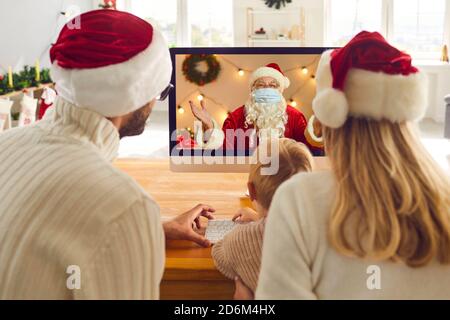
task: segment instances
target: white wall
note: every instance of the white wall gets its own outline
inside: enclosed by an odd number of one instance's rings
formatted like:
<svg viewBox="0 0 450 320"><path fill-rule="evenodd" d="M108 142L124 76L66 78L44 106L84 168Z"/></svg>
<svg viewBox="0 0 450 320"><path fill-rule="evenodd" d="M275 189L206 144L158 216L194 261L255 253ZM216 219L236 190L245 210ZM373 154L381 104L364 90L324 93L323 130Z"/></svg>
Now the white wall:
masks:
<svg viewBox="0 0 450 320"><path fill-rule="evenodd" d="M65 22L65 17L59 13L74 5L78 6L81 12L89 11L95 7L93 0L46 0L42 1L30 0L0 0L0 20L1 24L0 33L0 73L6 73L8 66L12 66L15 71L20 71L24 65L34 65L37 58L41 61L42 67L48 67L50 63L48 51L51 43L55 41L58 34Z"/></svg>
<svg viewBox="0 0 450 320"><path fill-rule="evenodd" d="M37 58L41 61L42 67L49 67L48 51L51 43L55 40L66 19L59 13L72 5L79 6L81 13L96 8L100 0L0 0L0 74L6 73L8 66L12 66L15 71L20 71L25 64L34 65ZM323 46L324 38L324 0L294 0L285 8L294 7L304 7L306 19L306 39L305 46ZM440 67L424 70L431 73L432 80L430 86L430 109L426 116L442 122L444 109L443 97L444 93L450 93L450 81L447 76L436 78L436 74L448 75L448 68ZM263 0L234 0L233 5L235 46L247 46L247 23L247 8L251 7L255 9L267 9ZM157 110L167 110L167 103L158 103ZM450 31L447 31L448 37L450 37Z"/></svg>
<svg viewBox="0 0 450 320"><path fill-rule="evenodd" d="M287 4L286 9L303 7L305 9L306 25L305 35L306 39L305 46L323 46L324 36L324 0L292 0L292 3ZM233 5L235 46L247 46L247 8L251 8L260 10L269 9L262 0L234 0ZM274 20L277 16L273 15ZM262 26L268 29L267 26ZM260 26L254 26L257 28Z"/></svg>
<svg viewBox="0 0 450 320"><path fill-rule="evenodd" d="M421 70L427 74L428 80L428 102L427 111L425 117L440 123L444 123L445 121L446 104L444 101L444 97L450 93L450 65L438 62L420 65L422 64L418 61L416 64Z"/></svg>

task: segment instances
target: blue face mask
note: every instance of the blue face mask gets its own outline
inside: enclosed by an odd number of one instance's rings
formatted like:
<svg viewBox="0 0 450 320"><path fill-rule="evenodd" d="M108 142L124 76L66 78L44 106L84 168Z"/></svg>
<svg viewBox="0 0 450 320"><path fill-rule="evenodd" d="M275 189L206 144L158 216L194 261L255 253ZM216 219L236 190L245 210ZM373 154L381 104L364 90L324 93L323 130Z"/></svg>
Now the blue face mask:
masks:
<svg viewBox="0 0 450 320"><path fill-rule="evenodd" d="M254 100L257 103L268 103L272 104L279 103L283 100L282 99L280 92L276 89L270 88L261 88L263 89L258 89L254 90L253 94Z"/></svg>

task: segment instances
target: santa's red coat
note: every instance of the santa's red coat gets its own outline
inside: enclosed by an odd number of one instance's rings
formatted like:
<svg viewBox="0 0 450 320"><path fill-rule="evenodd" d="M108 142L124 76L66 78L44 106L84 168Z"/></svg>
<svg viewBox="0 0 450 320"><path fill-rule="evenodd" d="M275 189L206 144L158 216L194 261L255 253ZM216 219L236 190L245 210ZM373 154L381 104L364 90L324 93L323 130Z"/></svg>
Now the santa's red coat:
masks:
<svg viewBox="0 0 450 320"><path fill-rule="evenodd" d="M307 127L307 121L302 112L288 105L286 110L287 116L287 122L285 126L284 137L296 140L296 141L301 142L308 146L313 153L322 151L321 149L309 144L305 136L305 131ZM224 131L225 135L224 147L227 149L234 149L237 144L236 138L233 140L226 138L226 130L232 129L234 130L241 129L245 131L255 128L253 125L246 125L245 120L245 106L239 107L229 114L223 124L222 130ZM246 135L245 146L246 149L251 149L255 146L250 144L249 137Z"/></svg>

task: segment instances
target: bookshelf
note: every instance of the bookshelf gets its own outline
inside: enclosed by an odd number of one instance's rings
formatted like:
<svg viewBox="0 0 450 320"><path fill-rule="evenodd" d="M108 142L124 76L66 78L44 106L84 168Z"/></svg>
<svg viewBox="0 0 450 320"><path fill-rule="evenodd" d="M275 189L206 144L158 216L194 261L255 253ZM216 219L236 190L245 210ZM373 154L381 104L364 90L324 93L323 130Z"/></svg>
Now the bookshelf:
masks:
<svg viewBox="0 0 450 320"><path fill-rule="evenodd" d="M252 47L293 47L304 46L305 42L305 12L303 7L295 7L293 8L280 10L270 9L259 9L247 8L247 46ZM266 34L256 34L255 31L262 27L266 30Z"/></svg>

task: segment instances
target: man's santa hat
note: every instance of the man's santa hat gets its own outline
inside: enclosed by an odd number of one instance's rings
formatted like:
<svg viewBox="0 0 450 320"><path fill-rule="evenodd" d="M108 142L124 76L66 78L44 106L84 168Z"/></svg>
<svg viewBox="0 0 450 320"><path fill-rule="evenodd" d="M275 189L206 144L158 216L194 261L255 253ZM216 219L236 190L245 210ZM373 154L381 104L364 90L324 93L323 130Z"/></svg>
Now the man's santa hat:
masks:
<svg viewBox="0 0 450 320"><path fill-rule="evenodd" d="M89 109L108 117L124 115L140 108L159 95L169 84L172 70L172 66L167 45L161 33L155 29L147 22L129 13L112 10L95 10L83 14L79 17L81 25L79 29L64 26L56 42L50 50L50 58L52 63L51 76L56 83L57 94L77 107Z"/></svg>
<svg viewBox="0 0 450 320"><path fill-rule="evenodd" d="M313 102L314 115L325 125L332 128L342 127L349 115L357 117L365 117L377 120L386 119L392 122L401 122L418 120L424 116L426 109L427 85L425 75L412 65L411 56L389 45L383 37L377 32L372 33L363 31L354 38L343 48L327 51L323 54L317 70L317 95Z"/></svg>
<svg viewBox="0 0 450 320"><path fill-rule="evenodd" d="M289 79L285 76L278 64L274 63L271 63L259 68L254 71L251 75L249 80L250 84L251 88L252 87L256 80L263 77L271 77L275 79L279 83L282 90L286 89L289 87L290 83Z"/></svg>

